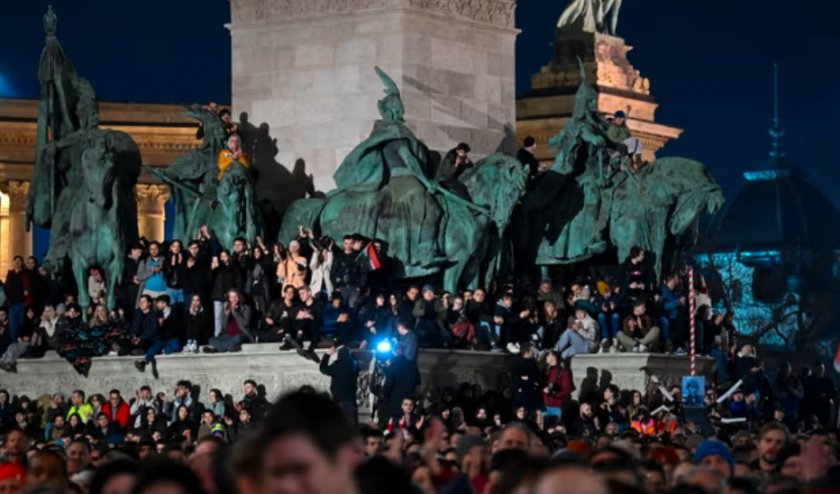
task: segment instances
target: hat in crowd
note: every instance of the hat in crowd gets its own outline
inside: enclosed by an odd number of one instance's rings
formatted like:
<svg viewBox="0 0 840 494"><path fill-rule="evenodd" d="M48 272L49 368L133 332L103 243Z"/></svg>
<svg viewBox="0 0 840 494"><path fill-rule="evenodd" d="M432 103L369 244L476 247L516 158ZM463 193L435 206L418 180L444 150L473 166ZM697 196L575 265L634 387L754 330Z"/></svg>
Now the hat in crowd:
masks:
<svg viewBox="0 0 840 494"><path fill-rule="evenodd" d="M479 436L472 434L466 434L461 436L457 443L456 452L456 457L458 462L461 463L463 459L469 452L472 448L480 446L486 446L485 441Z"/></svg>
<svg viewBox="0 0 840 494"><path fill-rule="evenodd" d="M23 467L17 463L7 463L0 465L0 482L10 480L17 480L22 486L25 480L26 473Z"/></svg>
<svg viewBox="0 0 840 494"><path fill-rule="evenodd" d="M623 110L619 110L614 113L614 118L626 118L626 114Z"/></svg>
<svg viewBox="0 0 840 494"><path fill-rule="evenodd" d="M573 439L568 442L565 449L570 452L577 455L582 458L587 458L592 451L592 447L588 441L581 439Z"/></svg>
<svg viewBox="0 0 840 494"><path fill-rule="evenodd" d="M423 284L421 292L424 294L427 292L433 292L434 294L434 288L432 285L428 284L424 285Z"/></svg>
<svg viewBox="0 0 840 494"><path fill-rule="evenodd" d="M694 463L700 463L706 456L719 456L725 459L732 469L734 470L735 462L733 455L727 446L721 441L714 439L707 439L700 444L697 448L694 455Z"/></svg>

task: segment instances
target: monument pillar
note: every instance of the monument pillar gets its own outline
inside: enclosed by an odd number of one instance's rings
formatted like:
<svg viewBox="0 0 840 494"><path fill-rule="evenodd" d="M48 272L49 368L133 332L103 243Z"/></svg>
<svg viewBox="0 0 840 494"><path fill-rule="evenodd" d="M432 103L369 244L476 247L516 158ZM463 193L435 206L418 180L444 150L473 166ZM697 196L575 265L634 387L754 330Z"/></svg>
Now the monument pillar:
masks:
<svg viewBox="0 0 840 494"><path fill-rule="evenodd" d="M377 65L387 72L401 89L407 125L432 149L446 152L461 141L469 143L476 155L488 154L502 148L515 152L515 42L518 31L514 27L514 0L231 0L232 76L233 115L238 120L247 112L247 121L257 127L266 122L271 137L277 139L277 161L289 167L300 157L305 161L305 174L313 174L316 188L323 191L334 187L332 174L351 149L367 137L378 116L376 101L382 97L382 87L373 69Z"/></svg>
<svg viewBox="0 0 840 494"><path fill-rule="evenodd" d="M30 182L26 181L8 181L0 185L0 191L6 196L0 203L0 269L4 274L9 269L13 257L19 255L25 257L32 255L32 231L27 231L25 219L27 206L27 195L29 190Z"/></svg>
<svg viewBox="0 0 840 494"><path fill-rule="evenodd" d="M583 62L588 80L598 90L598 110L606 117L621 109L628 114L627 125L632 135L640 139L643 147L643 158L648 161L654 160L657 151L669 141L677 138L683 130L655 122L655 112L658 106L650 91L650 81L631 65L626 55L631 49L622 38L600 33L557 30L554 58L536 74L532 76L531 90L517 99L517 135L520 141L530 135L537 139L537 158L543 161L552 161L556 153L548 147L549 139L559 133L572 113L576 91L580 83L580 70L579 59Z"/></svg>
<svg viewBox="0 0 840 494"><path fill-rule="evenodd" d="M139 235L149 240L164 241L165 204L169 197L169 191L167 186L155 184L149 185L139 183L136 187L138 230Z"/></svg>

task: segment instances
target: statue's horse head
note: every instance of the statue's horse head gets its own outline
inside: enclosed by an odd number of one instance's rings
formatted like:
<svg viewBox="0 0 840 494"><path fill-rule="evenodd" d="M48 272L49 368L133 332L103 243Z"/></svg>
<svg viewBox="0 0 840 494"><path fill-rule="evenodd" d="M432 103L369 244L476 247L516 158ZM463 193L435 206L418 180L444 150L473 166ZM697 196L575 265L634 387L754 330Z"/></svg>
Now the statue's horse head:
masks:
<svg viewBox="0 0 840 494"><path fill-rule="evenodd" d="M115 181L115 162L113 152L108 149L106 136L97 132L88 142L88 146L82 153L81 165L84 189L89 201L102 209L109 209L113 198L112 191Z"/></svg>
<svg viewBox="0 0 840 494"><path fill-rule="evenodd" d="M517 159L500 153L496 153L488 156L477 163L475 167L467 171L461 179L467 188L474 203L478 205L489 209L489 213L499 232L504 231L511 217L514 207L525 191L528 173L526 169Z"/></svg>

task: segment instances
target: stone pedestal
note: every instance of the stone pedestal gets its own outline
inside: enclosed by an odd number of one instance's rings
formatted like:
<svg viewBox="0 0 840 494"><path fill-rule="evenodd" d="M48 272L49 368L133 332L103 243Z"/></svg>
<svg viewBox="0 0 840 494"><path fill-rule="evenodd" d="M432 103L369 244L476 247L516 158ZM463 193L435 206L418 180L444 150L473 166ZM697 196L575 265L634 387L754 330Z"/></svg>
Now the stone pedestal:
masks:
<svg viewBox="0 0 840 494"><path fill-rule="evenodd" d="M628 113L627 125L633 135L643 141L643 158L649 161L655 159L655 153L669 141L678 137L683 130L655 122L655 111L658 106L650 92L650 81L642 76L628 61L627 54L632 48L626 45L623 39L603 34L589 33L572 33L558 31L555 43L555 55L553 60L532 77L531 90L517 99L517 134L520 140L529 135L537 138L538 148L537 157L543 161L553 160L555 153L547 147L549 139L560 132L573 111L575 94L580 83L580 69L578 58L583 61L589 82L598 89L598 110L607 116L620 109Z"/></svg>
<svg viewBox="0 0 840 494"><path fill-rule="evenodd" d="M275 159L289 168L299 157L306 161L305 172L314 175L316 189L327 190L335 186L331 175L350 150L368 135L378 115L376 101L383 96L382 85L372 69L377 64L399 84L406 107L407 124L430 148L446 152L460 141L469 142L477 155L490 153L506 143L512 148L515 118L514 0L231 0L233 104L235 118L243 111L252 125L267 123L270 135L276 139L279 152Z"/></svg>
<svg viewBox="0 0 840 494"><path fill-rule="evenodd" d="M614 384L623 390L638 390L644 392L650 384L650 374L658 377L662 385L668 386L681 383L682 376L690 375L690 358L686 356L677 356L658 354L620 353L622 354L597 354L577 355L571 359L571 367L575 388L574 397L579 398L591 393L599 393L610 384ZM712 376L714 364L713 359L707 357L697 358L697 374L706 376L708 383Z"/></svg>
<svg viewBox="0 0 840 494"><path fill-rule="evenodd" d="M169 191L167 187L163 185L153 185L137 184L136 190L138 225L138 232L141 237L151 240L163 241L165 229L165 204L169 197Z"/></svg>

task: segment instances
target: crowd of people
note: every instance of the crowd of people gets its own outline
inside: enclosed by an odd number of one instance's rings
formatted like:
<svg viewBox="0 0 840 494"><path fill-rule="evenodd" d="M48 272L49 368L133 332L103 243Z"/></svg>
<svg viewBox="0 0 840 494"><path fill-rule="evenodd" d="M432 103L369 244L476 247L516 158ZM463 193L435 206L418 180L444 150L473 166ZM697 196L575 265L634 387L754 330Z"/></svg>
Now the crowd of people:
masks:
<svg viewBox="0 0 840 494"><path fill-rule="evenodd" d="M333 378L332 397L305 387L270 404L257 382L245 380L238 401L214 388L203 395L187 381L180 381L171 394L145 385L125 396L116 388L103 395L74 390L67 399L61 391L29 399L0 389L0 492L121 494L138 493L311 493L315 494L420 493L498 494L507 493L561 494L566 493L827 493L840 491L839 432L834 426L835 395L820 366L802 380L782 372L768 389L753 355L745 353L736 364L745 372L737 389L719 398L717 388L708 388L701 406L692 408L677 386L658 386L654 375L648 390L623 390L614 385L583 391L575 399L571 376L557 353L550 350L539 364L527 343L511 366L510 385L490 391L468 383L445 389L408 386L397 398L399 406L377 421L357 423L355 405L348 407L340 389L356 385L335 382L350 372L331 372L328 368L348 359L346 346L333 344L320 368ZM794 414L790 414L791 386L803 389Z"/></svg>

